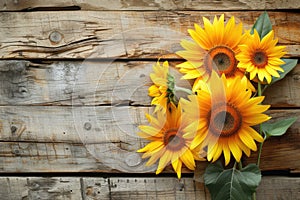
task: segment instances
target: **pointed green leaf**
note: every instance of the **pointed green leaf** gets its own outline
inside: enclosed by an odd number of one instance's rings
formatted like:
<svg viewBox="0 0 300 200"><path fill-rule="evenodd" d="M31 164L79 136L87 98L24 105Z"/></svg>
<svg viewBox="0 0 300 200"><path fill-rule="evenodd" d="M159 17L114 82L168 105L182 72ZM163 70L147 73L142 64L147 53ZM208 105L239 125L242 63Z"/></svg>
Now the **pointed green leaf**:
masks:
<svg viewBox="0 0 300 200"><path fill-rule="evenodd" d="M281 68L285 71L283 72L279 72L280 77L276 78L278 77L273 77L271 83L269 84L272 84L282 79L297 65L298 59L281 59L286 63L281 66Z"/></svg>
<svg viewBox="0 0 300 200"><path fill-rule="evenodd" d="M256 21L251 30L251 34L255 33L254 32L254 29L256 29L260 37L261 40L265 35L267 35L272 29L272 25L269 17L267 13L268 12L265 12L261 14Z"/></svg>
<svg viewBox="0 0 300 200"><path fill-rule="evenodd" d="M286 119L273 123L263 123L261 127L263 132L268 136L266 137L275 136L280 136L284 134L287 130L297 119L297 117L294 117Z"/></svg>
<svg viewBox="0 0 300 200"><path fill-rule="evenodd" d="M220 164L210 164L205 171L204 178L205 184L208 188L210 192L212 200L238 200L242 199L247 200L251 200L252 195L255 191L261 180L261 174L259 169L256 164L251 164L247 166L240 171L234 168L224 170Z"/></svg>

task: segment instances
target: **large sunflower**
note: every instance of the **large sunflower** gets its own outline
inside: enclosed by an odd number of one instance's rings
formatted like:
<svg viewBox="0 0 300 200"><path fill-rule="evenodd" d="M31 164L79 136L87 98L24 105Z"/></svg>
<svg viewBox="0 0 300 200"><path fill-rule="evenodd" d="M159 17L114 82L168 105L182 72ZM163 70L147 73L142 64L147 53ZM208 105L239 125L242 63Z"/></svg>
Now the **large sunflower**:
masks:
<svg viewBox="0 0 300 200"><path fill-rule="evenodd" d="M161 66L159 62L157 62L153 67L153 69L154 73L151 73L150 76L151 79L154 84L148 88L148 95L153 98L151 102L152 105L157 105L155 109L155 112L162 107L165 112L169 98L172 94L169 93L172 92L168 89L168 85L169 69L169 65L167 61L165 61Z"/></svg>
<svg viewBox="0 0 300 200"><path fill-rule="evenodd" d="M261 113L268 109L270 105L260 105L264 98L263 96L251 98L251 91L247 89L247 85L246 81L242 81L238 77L228 83L228 81L223 74L220 78L214 71L213 73L207 87L198 91L197 95L190 95L189 100L182 100L182 106L187 115L192 119L199 121L198 131L196 136L191 145L191 149L201 145L201 148L207 148L207 160L215 162L223 152L226 166L230 162L231 152L237 162L239 162L243 152L248 156L250 156L250 150L256 151L257 147L255 141L262 142L263 140L262 136L255 131L251 126L257 125L271 118Z"/></svg>
<svg viewBox="0 0 300 200"><path fill-rule="evenodd" d="M142 130L138 134L142 137L152 141L137 152L144 152L142 157L146 158L150 157L146 165L153 165L158 159L159 162L156 174L159 174L170 162L175 170L179 179L181 177L181 173L182 163L191 170L195 170L195 160L203 160L198 156L199 152L198 149L190 150L189 147L194 137L197 126L197 122L192 122L187 118L182 115L180 103L178 104L178 108L172 103L170 103L166 112L159 110L156 113L157 117L152 116L147 114L146 116L150 124L150 126L143 125L138 127Z"/></svg>
<svg viewBox="0 0 300 200"><path fill-rule="evenodd" d="M203 17L204 25L204 30L197 24L195 24L195 30L189 29L188 31L194 41L182 40L181 45L185 50L177 52L177 54L187 60L187 61L176 66L180 68L180 72L184 73L183 79L197 79L196 83L200 78L207 82L213 70L217 71L219 75L225 74L226 78L231 79L237 76L242 77L244 76L244 71L237 68L237 61L235 56L239 51L238 45L242 43L244 37L242 33L242 22L236 25L234 17L231 17L225 27L224 22L224 15L221 15L219 19L215 16L215 17L212 25L207 18ZM253 85L249 85L253 91L254 89Z"/></svg>
<svg viewBox="0 0 300 200"><path fill-rule="evenodd" d="M280 59L286 52L284 52L285 46L276 46L278 39L274 39L274 30L271 31L265 36L261 40L256 30L255 29L253 35L248 34L248 38L245 43L246 44L239 45L240 51L236 57L239 61L238 67L245 70L250 73L250 79L252 80L258 75L259 81L264 82L264 77L269 85L272 80L272 76L277 77L281 75L276 71L285 71L279 66L286 63Z"/></svg>

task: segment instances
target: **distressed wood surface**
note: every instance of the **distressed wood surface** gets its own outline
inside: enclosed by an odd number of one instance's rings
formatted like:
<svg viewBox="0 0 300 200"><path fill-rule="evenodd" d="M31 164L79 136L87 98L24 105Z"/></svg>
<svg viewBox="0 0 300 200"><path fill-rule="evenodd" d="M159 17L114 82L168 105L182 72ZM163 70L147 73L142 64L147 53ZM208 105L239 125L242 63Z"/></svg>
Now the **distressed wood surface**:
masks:
<svg viewBox="0 0 300 200"><path fill-rule="evenodd" d="M149 75L152 71L152 67L155 63L154 61L143 62L139 61L119 62L121 61L112 62L86 61L82 62L76 61L70 62L64 61L41 64L37 64L26 61L0 61L0 105L61 105L86 106L114 104L143 105L150 105L151 100L148 96L148 88L151 84ZM286 78L270 87L265 93L266 97L265 104L270 104L274 107L300 107L300 65L298 65ZM170 62L171 67L171 73L178 77L177 83L190 87L190 83L179 78L181 75L174 67L178 62Z"/></svg>
<svg viewBox="0 0 300 200"><path fill-rule="evenodd" d="M65 1L57 0L48 1L38 0L29 0L25 1L19 0L2 0L0 6L0 10L4 11L33 10L53 9L57 10L62 9L70 9L93 10L213 10L211 11L220 10L245 10L288 9L300 9L300 2L296 0L287 0L283 1L279 0L254 0L250 1L244 0L227 0L217 1L201 0L195 1L191 0L179 1L147 0L115 0L108 3L107 4L107 0L63 0Z"/></svg>
<svg viewBox="0 0 300 200"><path fill-rule="evenodd" d="M80 177L53 177L49 178L37 177L30 177L26 178L16 177L0 177L1 186L0 191L1 198L8 200L26 199L30 200L43 199L62 200L60 199L77 200L122 200L128 199L133 200L156 199L168 199L194 200L198 199L209 200L209 194L202 182L196 182L191 178L183 178L179 180L170 177L158 178L144 178L140 177L134 178L124 178L120 177L104 178ZM299 199L299 190L300 178L274 177L263 177L257 192L257 199L271 200L278 199L291 199L295 200Z"/></svg>
<svg viewBox="0 0 300 200"><path fill-rule="evenodd" d="M130 172L134 173L153 172L157 166L145 167L145 160L142 160L136 150L145 145L147 141L140 139L136 134L138 130L137 126L141 124L146 124L145 113L151 111L149 107L118 106L78 107L49 106L51 107L39 106L5 106L0 108L0 119L2 126L0 133L0 172L4 173L11 172L89 172L97 171L100 172ZM284 136L271 139L265 142L262 156L261 167L262 170L288 170L294 173L300 173L300 161L298 157L300 150L299 146L300 142L300 117L298 121L290 128ZM274 110L268 112L276 121L287 117L300 116L300 110ZM251 157L243 162L255 162L257 156L254 152ZM170 168L165 171L171 172Z"/></svg>
<svg viewBox="0 0 300 200"><path fill-rule="evenodd" d="M212 19L215 14L219 15L224 12L210 12L176 11L172 12L162 11L139 12L129 11L120 12L116 11L92 11L58 12L49 11L47 12L3 12L0 16L0 58L4 59L13 58L68 59L81 59L89 57L98 58L118 57L119 58L156 58L160 57L179 58L173 53L181 49L180 44L180 40L187 37L187 28L193 28L193 23L198 23L202 25L202 16ZM269 12L272 24L276 35L279 39L279 43L287 46L288 56L299 56L300 42L300 13L284 12ZM244 28L249 29L257 18L261 13L261 11L252 11L250 12L225 12L226 19L232 16L242 20L244 24Z"/></svg>

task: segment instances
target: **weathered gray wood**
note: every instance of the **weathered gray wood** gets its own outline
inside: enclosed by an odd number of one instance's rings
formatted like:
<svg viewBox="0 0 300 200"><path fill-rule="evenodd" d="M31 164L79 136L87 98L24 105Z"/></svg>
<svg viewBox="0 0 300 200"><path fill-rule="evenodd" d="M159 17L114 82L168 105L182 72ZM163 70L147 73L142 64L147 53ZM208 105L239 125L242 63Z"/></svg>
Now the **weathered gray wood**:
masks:
<svg viewBox="0 0 300 200"><path fill-rule="evenodd" d="M90 57L105 58L109 57L138 58L178 57L174 55L174 52L181 49L180 44L180 40L187 37L187 28L193 28L194 23L202 24L202 16L212 19L215 14L220 15L222 12L198 12L184 11L168 12L164 11L158 12L135 12L131 11L117 12L111 12L107 11L99 12L94 11L58 12L50 12L23 12L19 13L11 12L5 12L0 14L0 41L1 45L0 50L0 58L4 59L11 58L38 58L42 59L63 58L85 58ZM288 52L287 56L299 56L300 42L299 35L300 13L276 12L269 12L273 27L280 44L286 44ZM250 29L256 19L262 12L225 12L226 19L233 16L243 21L245 29Z"/></svg>
<svg viewBox="0 0 300 200"><path fill-rule="evenodd" d="M115 169L122 172L153 172L157 166L145 167L145 160L142 160L136 150L147 144L145 140L141 140L136 134L138 130L137 125L146 124L144 112L150 112L151 108L147 107L118 106L116 107L103 106L97 107L72 107L52 106L48 107L44 106L39 107L19 106L5 107L0 107L0 121L3 127L0 131L0 172L73 172L86 171L111 172ZM262 156L261 167L264 170L289 170L296 173L300 171L300 161L296 155L300 155L300 149L298 144L300 143L300 117L298 120L288 131L284 136L271 139L265 142ZM300 110L276 110L268 112L276 120L288 117L299 116ZM252 157L248 159L244 163L256 162L257 155L253 153ZM173 170L167 169L166 173Z"/></svg>
<svg viewBox="0 0 300 200"><path fill-rule="evenodd" d="M256 0L250 1L240 0L236 1L232 0L214 1L205 0L191 1L193 0L178 1L146 0L148 1L130 0L123 1L121 0L115 0L108 3L107 0L87 0L83 1L77 0L63 0L65 1L57 0L48 1L38 0L29 0L25 1L13 0L2 0L0 6L0 10L7 11L11 11L29 9L27 10L36 9L55 9L72 7L77 6L82 10L213 10L211 11L220 10L254 10L277 9L299 9L300 5L299 1L295 0L288 0L284 1L276 0Z"/></svg>
<svg viewBox="0 0 300 200"><path fill-rule="evenodd" d="M110 189L111 187L110 178L93 178L83 177L85 178L80 178L82 195L84 197L81 199L86 200L111 200Z"/></svg>
<svg viewBox="0 0 300 200"><path fill-rule="evenodd" d="M209 194L205 188L203 183L199 182L195 182L192 178L183 178L179 180L175 178L165 177L161 178L157 177L149 178L127 178L115 177L111 178L73 177L53 177L49 178L35 177L0 177L1 186L0 191L1 199L10 200L17 200L21 199L34 200L39 199L44 200L48 199L55 200L60 200L64 199L73 200L117 200L128 199L132 200L151 199L173 199L190 200L203 199L210 200ZM257 199L271 200L276 199L299 199L299 192L300 178L277 177L263 177L260 185L257 190Z"/></svg>
<svg viewBox="0 0 300 200"><path fill-rule="evenodd" d="M150 105L151 99L148 95L148 87L152 84L149 77L155 62L143 62L139 61L123 62L101 62L97 61L71 62L64 61L38 65L27 61L0 61L0 105L71 105L75 106L82 105L101 105L126 103L132 105ZM300 79L299 75L300 71L300 65L298 65L286 78L270 87L265 93L266 97L265 103L270 104L274 107L300 107ZM191 87L189 82L180 79L181 74L173 67L179 62L170 62L171 67L170 71L178 77L177 82L183 85Z"/></svg>
<svg viewBox="0 0 300 200"><path fill-rule="evenodd" d="M77 200L81 199L81 186L78 178L60 177L62 178L50 178L30 177L26 178L20 177L1 177L0 180L1 185L0 192L1 199L10 200L34 200L38 199L45 200L51 199L56 200L64 200L62 199Z"/></svg>
<svg viewBox="0 0 300 200"><path fill-rule="evenodd" d="M142 199L173 199L188 200L205 199L209 199L207 194L205 193L204 184L202 183L196 183L190 178L184 178L180 180L173 178L114 178L110 178L111 188L110 196L112 200L127 199L137 200Z"/></svg>

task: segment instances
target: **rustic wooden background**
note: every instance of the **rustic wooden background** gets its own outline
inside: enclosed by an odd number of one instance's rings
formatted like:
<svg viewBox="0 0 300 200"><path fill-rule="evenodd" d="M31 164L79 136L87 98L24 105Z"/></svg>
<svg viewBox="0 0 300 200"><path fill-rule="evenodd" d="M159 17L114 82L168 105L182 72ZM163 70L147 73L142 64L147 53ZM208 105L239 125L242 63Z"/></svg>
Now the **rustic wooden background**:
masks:
<svg viewBox="0 0 300 200"><path fill-rule="evenodd" d="M285 57L300 58L300 25L300 0L225 0L221 1L199 0L172 1L154 0L54 0L50 1L38 0L0 0L0 175L0 199L111 199L210 199L199 174L194 177L187 169L179 182L169 167L159 177L153 173L154 167L144 168L145 163L135 151L144 145L145 141L141 140L135 135L138 124L146 123L144 112L151 112L150 99L147 95L147 90L151 68L158 58L168 58L172 66L181 60L173 53L180 49L179 40L187 36L187 28L192 28L194 23L202 24L202 16L210 17L224 13L227 20L231 15L244 22L244 27L249 28L260 14L266 9L269 13L275 33L281 45L286 45L289 53ZM269 113L276 120L289 116L299 116L298 121L290 128L285 136L271 139L264 144L261 166L264 175L257 195L259 199L300 199L300 92L300 63L285 79L275 84L266 92L267 96L265 102L273 105ZM243 160L246 163L255 162L257 154L253 153L250 159ZM206 164L202 163L198 167L202 171Z"/></svg>

